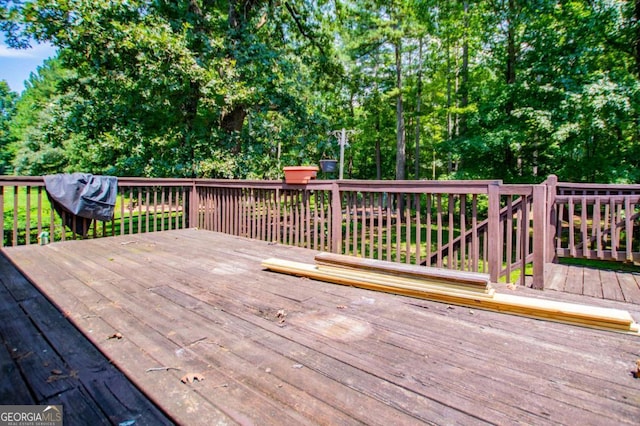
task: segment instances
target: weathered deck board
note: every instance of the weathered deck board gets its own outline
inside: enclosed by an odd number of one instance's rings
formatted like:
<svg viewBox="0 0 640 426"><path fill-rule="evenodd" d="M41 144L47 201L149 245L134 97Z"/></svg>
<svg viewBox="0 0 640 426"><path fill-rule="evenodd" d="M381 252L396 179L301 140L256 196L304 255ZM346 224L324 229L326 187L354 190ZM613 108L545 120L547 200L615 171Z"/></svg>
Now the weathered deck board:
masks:
<svg viewBox="0 0 640 426"><path fill-rule="evenodd" d="M600 272L600 282L602 287L603 293L603 298L611 300L621 301L625 301L624 295L621 288L619 283L617 274L614 271L602 270Z"/></svg>
<svg viewBox="0 0 640 426"><path fill-rule="evenodd" d="M0 255L0 334L2 345L0 349L0 362L3 373L0 377L0 403L24 405L39 404L64 404L64 424L79 424L90 420L94 424L110 424L131 421L144 425L173 424L170 420L119 372L57 309L20 274L13 267L4 256Z"/></svg>
<svg viewBox="0 0 640 426"><path fill-rule="evenodd" d="M7 249L7 253L107 356L150 397L182 424L199 424L219 422L269 424L416 424L540 423L634 424L640 414L640 383L630 375L639 354L640 337L552 323L317 282L261 270L261 259L273 256L311 263L316 252L196 230L186 230ZM582 296L554 292L542 293L519 288L517 293L585 302ZM606 306L629 309L637 320L640 306L588 298ZM206 380L189 384L179 382L186 372L200 372ZM149 367L181 368L148 372ZM119 331L123 339L107 338Z"/></svg>

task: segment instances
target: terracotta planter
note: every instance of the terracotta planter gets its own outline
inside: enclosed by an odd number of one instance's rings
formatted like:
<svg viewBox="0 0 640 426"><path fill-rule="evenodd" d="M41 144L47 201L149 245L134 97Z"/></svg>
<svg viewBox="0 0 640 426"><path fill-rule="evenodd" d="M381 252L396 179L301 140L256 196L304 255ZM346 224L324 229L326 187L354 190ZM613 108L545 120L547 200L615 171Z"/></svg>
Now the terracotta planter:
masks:
<svg viewBox="0 0 640 426"><path fill-rule="evenodd" d="M284 167L285 179L285 183L290 184L306 184L312 179L316 177L318 170L319 170L317 166L291 166L289 167Z"/></svg>

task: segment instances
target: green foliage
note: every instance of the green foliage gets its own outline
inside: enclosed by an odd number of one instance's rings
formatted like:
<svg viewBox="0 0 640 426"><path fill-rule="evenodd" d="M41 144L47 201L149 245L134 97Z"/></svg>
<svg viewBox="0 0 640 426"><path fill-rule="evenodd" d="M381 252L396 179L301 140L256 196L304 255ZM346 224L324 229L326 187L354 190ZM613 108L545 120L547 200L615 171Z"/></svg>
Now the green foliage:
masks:
<svg viewBox="0 0 640 426"><path fill-rule="evenodd" d="M563 181L640 182L640 85L640 18L633 2L602 0L570 2L392 0L291 1L231 0L224 2L119 0L111 2L36 0L28 2L0 2L0 24L12 46L23 47L32 39L57 45L60 55L37 71L19 101L0 87L3 109L0 125L1 168L11 161L15 173L36 174L69 171L148 176L195 176L225 178L281 178L281 166L314 163L322 158L338 156L337 141L328 132L342 128L353 130L346 152L346 178L391 179L398 175L422 178L495 178L511 182L538 182L553 172ZM408 160L402 174L396 170L401 156Z"/></svg>
<svg viewBox="0 0 640 426"><path fill-rule="evenodd" d="M5 174L10 170L10 164L13 154L10 145L13 139L10 133L10 124L15 112L15 103L17 98L17 94L11 91L6 81L2 80L0 83L0 175Z"/></svg>

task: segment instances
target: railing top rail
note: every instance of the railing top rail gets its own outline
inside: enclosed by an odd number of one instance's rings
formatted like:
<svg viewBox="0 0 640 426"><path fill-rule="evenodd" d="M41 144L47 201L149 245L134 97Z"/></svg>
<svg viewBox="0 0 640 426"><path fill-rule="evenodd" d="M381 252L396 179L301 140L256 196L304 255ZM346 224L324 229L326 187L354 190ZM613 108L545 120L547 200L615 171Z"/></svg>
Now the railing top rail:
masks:
<svg viewBox="0 0 640 426"><path fill-rule="evenodd" d="M307 185L290 185L278 180L238 180L216 179L194 179L196 186L206 186L270 188L299 189L303 188L312 190L323 189L329 189L336 185L343 191L366 191L409 192L435 192L486 193L487 185L497 185L502 182L495 180L441 181L407 180L402 181L390 180L311 180Z"/></svg>
<svg viewBox="0 0 640 426"><path fill-rule="evenodd" d="M40 185L44 185L44 181L43 176L0 176L0 186L15 186Z"/></svg>
<svg viewBox="0 0 640 426"><path fill-rule="evenodd" d="M298 189L321 190L328 190L332 189L335 181L327 180L313 180L305 185L297 185L287 184L281 180L246 180L224 179L194 179L193 181L196 186L201 187L215 187L238 188L271 189Z"/></svg>
<svg viewBox="0 0 640 426"><path fill-rule="evenodd" d="M501 181L497 180L459 181L438 181L416 180L399 181L391 180L313 180L305 185L292 185L280 180L249 180L215 179L165 178L117 177L119 186L187 186L241 188L276 189L291 189L330 190L337 185L341 191L384 192L419 193L455 193L478 194L487 193L488 185L500 185ZM0 176L0 186L44 186L44 176Z"/></svg>
<svg viewBox="0 0 640 426"><path fill-rule="evenodd" d="M545 186L543 185L521 184L501 184L500 186L499 193L502 195L522 195L531 196L533 193L533 188L537 186Z"/></svg>
<svg viewBox="0 0 640 426"><path fill-rule="evenodd" d="M342 180L337 182L342 191L384 192L413 193L450 193L473 194L487 194L489 185L500 185L502 181L496 180L460 180L444 181L422 180L405 180L401 181L393 180Z"/></svg>
<svg viewBox="0 0 640 426"><path fill-rule="evenodd" d="M640 192L640 184L609 184L587 183L558 182L557 187L558 192L569 191L573 190L590 191L605 191L618 190L635 191Z"/></svg>
<svg viewBox="0 0 640 426"><path fill-rule="evenodd" d="M130 177L118 177L118 184L121 186L189 186L193 185L194 180L187 178L152 178ZM44 176L0 176L0 186L44 186Z"/></svg>
<svg viewBox="0 0 640 426"><path fill-rule="evenodd" d="M596 200L600 202L623 202L627 200L635 204L640 202L640 194L593 194L581 195L577 194L575 195L559 195L555 197L555 203L558 204L566 203L570 201L575 202L579 202L583 201L590 203L594 203Z"/></svg>

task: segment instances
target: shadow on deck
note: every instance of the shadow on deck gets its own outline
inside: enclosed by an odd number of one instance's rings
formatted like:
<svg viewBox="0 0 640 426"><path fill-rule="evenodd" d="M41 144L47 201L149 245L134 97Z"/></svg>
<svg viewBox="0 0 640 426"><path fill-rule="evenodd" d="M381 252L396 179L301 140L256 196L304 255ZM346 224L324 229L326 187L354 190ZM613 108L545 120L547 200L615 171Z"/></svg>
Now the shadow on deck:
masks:
<svg viewBox="0 0 640 426"><path fill-rule="evenodd" d="M4 253L0 252L0 372L0 405L63 405L64 424L124 424L151 425L174 424L171 420L126 378L64 315L9 262Z"/></svg>

